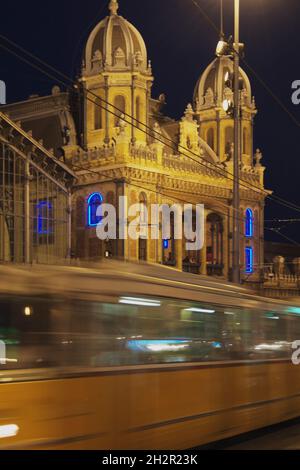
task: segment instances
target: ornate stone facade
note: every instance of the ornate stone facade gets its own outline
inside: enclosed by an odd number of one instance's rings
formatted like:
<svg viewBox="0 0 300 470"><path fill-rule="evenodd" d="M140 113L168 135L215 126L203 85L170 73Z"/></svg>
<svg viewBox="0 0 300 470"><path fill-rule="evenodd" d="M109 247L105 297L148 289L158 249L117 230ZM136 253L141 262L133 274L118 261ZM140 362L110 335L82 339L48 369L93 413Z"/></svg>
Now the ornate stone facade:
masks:
<svg viewBox="0 0 300 470"><path fill-rule="evenodd" d="M77 84L77 94L63 93L55 86L51 97L32 97L29 101L7 106L3 109L14 119L20 120L26 129L33 128L39 139L51 135L49 144L57 155L76 173L77 179L72 198L73 229L72 234L73 256L80 259L97 260L109 252L111 256L124 258L133 261L141 260L172 265L180 269L197 273L230 277L232 244L233 138L234 121L223 111L222 100L232 94L225 79L226 73L233 70L232 60L228 57L216 58L201 75L195 89L193 103L188 104L181 120L177 122L163 115L165 96L161 95L157 100L150 97L154 78L143 38L133 25L118 14L118 2L111 1L109 15L96 26L90 35L85 48L82 72ZM166 247L161 240L99 241L94 228L87 226L87 201L92 193L100 193L104 202L112 202L117 205L119 195L128 196L129 202L198 204L205 204L206 228L205 247L198 253L187 253L184 248L185 242L170 240ZM241 269L245 278L255 281L263 264L264 203L267 193L264 189L264 168L261 164L261 154L258 150L255 157L253 150L253 125L256 109L248 76L241 70L244 87L241 94L242 108L241 207L240 211L241 229ZM252 233L245 233L247 208L251 210ZM251 271L245 274L249 249L253 255Z"/></svg>

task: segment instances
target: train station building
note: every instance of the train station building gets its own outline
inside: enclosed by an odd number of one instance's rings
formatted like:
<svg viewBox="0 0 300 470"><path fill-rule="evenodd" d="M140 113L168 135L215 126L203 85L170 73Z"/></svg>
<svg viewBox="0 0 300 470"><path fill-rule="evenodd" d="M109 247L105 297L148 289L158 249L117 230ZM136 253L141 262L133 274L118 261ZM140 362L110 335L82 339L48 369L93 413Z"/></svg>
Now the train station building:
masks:
<svg viewBox="0 0 300 470"><path fill-rule="evenodd" d="M97 24L90 34L85 47L81 75L72 91L62 91L55 85L50 96L32 96L26 101L1 107L2 112L8 114L11 120L20 124L16 133L29 133L53 153L54 160L46 150L38 150L44 155L40 162L50 178L39 186L43 192L31 196L31 220L39 221L39 213L58 211L56 229L67 230L67 213L68 185L75 175L72 193L72 256L84 260L97 261L108 253L113 257L134 261L138 260L170 265L186 271L229 279L231 274L233 216L233 118L224 111L222 104L225 99L233 101L233 91L225 77L233 71L233 60L227 56L218 57L199 73L199 79L191 93L191 100L182 111L182 117L178 122L164 114L165 97L153 98L151 91L154 78L145 43L139 30L120 15L117 0L111 0L109 7L109 14ZM96 235L97 216L91 216L104 201L117 206L119 196L127 196L130 204L141 202L147 204L205 204L205 244L202 250L193 253L185 251L186 240L154 240L141 238L137 240L99 240ZM241 200L240 207L241 239L241 270L244 278L256 282L264 262L264 208L267 192L264 188L264 170L261 152L253 148L253 126L257 111L248 75L240 68L241 88ZM44 217L41 226L36 221L31 224L32 233L36 232L36 242L32 244L30 255L20 253L21 259L34 259L36 250L41 254L48 250L48 256L55 249L64 258L67 246L49 245L49 226L40 235L38 229L44 230ZM1 248L3 257L12 256L12 241L3 233L12 230L2 214ZM37 176L29 185L37 187ZM53 239L64 238L57 231ZM64 201L61 205L54 193ZM46 186L52 187L47 193Z"/></svg>

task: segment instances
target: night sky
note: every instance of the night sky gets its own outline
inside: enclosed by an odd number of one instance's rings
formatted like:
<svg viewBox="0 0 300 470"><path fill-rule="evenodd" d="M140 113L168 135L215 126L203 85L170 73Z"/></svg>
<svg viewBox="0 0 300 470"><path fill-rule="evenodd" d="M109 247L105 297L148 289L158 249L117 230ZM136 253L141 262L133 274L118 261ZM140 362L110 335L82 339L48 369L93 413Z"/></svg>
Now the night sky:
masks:
<svg viewBox="0 0 300 470"><path fill-rule="evenodd" d="M201 73L213 59L218 36L210 24L203 17L191 0L119 0L119 13L135 25L144 37L149 57L152 61L155 79L153 97L165 92L167 99L167 113L172 117L180 119L188 102L192 101L194 87ZM34 0L1 2L1 33L74 79L79 69L84 45L89 33L95 24L107 14L108 0L53 0L44 2ZM246 44L246 60L300 122L300 107L291 103L291 83L300 78L299 56L300 42L300 0L241 0L241 41ZM244 67L249 74L259 113L255 122L255 148L261 148L264 156L263 164L267 167L266 186L279 196L300 206L299 186L300 154L300 129L280 107L250 72ZM48 94L55 83L8 53L0 49L1 63L0 79L7 81L8 102L27 98L31 94ZM275 204L269 200L267 204L266 218L300 218L300 213ZM219 0L196 0L215 23L219 24ZM233 0L225 0L226 35L232 34ZM300 243L300 223L291 226L281 232ZM266 238L284 242L284 239L267 231Z"/></svg>

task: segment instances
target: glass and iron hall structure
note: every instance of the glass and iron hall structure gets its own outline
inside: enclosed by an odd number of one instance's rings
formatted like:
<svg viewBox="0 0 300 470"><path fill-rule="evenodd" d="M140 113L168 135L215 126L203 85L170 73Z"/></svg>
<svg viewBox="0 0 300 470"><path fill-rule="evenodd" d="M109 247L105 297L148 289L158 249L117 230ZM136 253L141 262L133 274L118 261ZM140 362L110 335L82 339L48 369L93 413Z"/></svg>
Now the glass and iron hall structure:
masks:
<svg viewBox="0 0 300 470"><path fill-rule="evenodd" d="M73 172L56 159L49 151L44 148L42 142L35 141L30 132L26 133L18 124L10 120L7 115L0 113L0 262L31 263L51 263L60 262L70 255L71 226L70 219L70 190L73 180Z"/></svg>

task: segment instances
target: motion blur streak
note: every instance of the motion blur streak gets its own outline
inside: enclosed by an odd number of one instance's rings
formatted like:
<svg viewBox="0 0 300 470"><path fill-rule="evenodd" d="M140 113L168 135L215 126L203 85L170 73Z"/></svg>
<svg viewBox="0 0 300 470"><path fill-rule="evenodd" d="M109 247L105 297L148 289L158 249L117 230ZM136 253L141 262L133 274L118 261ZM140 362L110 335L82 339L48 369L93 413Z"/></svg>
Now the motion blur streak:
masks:
<svg viewBox="0 0 300 470"><path fill-rule="evenodd" d="M0 438L5 438L12 437L17 435L19 431L19 427L17 425L13 424L9 425L0 426Z"/></svg>
<svg viewBox="0 0 300 470"><path fill-rule="evenodd" d="M6 349L7 360L0 367L0 406L1 412L0 449L188 449L300 416L300 370L291 363L292 345L300 336L299 305L255 296L242 288L162 267L123 263L109 260L101 265L77 268L67 267L26 267L0 266L0 337Z"/></svg>

